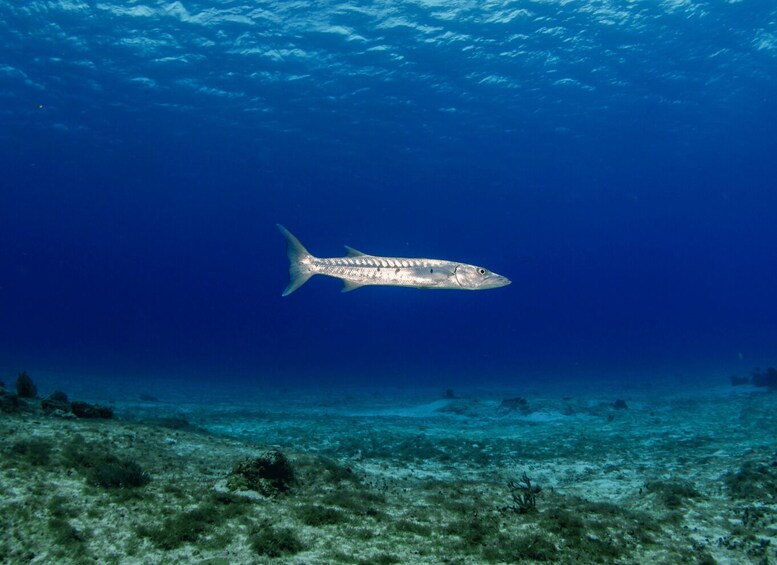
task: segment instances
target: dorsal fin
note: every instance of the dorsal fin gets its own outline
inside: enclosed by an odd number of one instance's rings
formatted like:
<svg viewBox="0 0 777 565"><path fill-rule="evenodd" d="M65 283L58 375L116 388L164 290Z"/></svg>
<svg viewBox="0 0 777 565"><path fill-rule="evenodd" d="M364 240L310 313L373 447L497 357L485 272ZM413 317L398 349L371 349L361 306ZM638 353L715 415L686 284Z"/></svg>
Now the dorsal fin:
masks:
<svg viewBox="0 0 777 565"><path fill-rule="evenodd" d="M344 246L347 252L348 257L366 256L369 254L364 253L353 248L349 246L346 245Z"/></svg>

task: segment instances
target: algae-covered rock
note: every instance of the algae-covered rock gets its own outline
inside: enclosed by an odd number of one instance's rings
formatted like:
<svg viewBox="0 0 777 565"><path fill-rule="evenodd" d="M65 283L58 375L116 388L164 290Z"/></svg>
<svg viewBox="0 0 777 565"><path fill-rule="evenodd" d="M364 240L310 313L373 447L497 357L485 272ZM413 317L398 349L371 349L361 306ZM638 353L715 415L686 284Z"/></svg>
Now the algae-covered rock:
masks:
<svg viewBox="0 0 777 565"><path fill-rule="evenodd" d="M70 406L74 415L81 418L113 419L113 412L112 408L79 401L73 401Z"/></svg>
<svg viewBox="0 0 777 565"><path fill-rule="evenodd" d="M289 491L296 480L293 468L287 457L281 451L272 449L266 451L256 458L244 460L236 464L227 479L227 486L233 490L253 490L268 496Z"/></svg>
<svg viewBox="0 0 777 565"><path fill-rule="evenodd" d="M41 408L45 415L51 415L56 412L57 415L63 414L67 414L71 412L71 407L66 394L60 391L56 391L45 399L41 401Z"/></svg>

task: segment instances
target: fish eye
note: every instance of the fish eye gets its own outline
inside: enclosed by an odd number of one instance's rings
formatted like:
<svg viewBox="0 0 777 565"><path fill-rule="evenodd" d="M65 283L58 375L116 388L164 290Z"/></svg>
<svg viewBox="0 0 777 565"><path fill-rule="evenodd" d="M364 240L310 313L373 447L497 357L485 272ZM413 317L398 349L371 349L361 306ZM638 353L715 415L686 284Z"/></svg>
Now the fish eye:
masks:
<svg viewBox="0 0 777 565"><path fill-rule="evenodd" d="M478 268L478 270L479 274L484 275L486 271L485 270L484 268Z"/></svg>

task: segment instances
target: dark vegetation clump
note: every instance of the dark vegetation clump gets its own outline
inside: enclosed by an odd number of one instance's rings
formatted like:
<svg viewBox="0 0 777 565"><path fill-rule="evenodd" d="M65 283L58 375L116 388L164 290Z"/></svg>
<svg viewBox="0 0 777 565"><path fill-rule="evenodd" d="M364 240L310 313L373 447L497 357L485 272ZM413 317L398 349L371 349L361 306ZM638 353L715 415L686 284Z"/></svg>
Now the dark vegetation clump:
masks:
<svg viewBox="0 0 777 565"><path fill-rule="evenodd" d="M65 519L60 517L53 517L48 522L48 529L60 551L60 555L67 555L72 557L81 556L85 553L86 547L86 539L83 533L77 529Z"/></svg>
<svg viewBox="0 0 777 565"><path fill-rule="evenodd" d="M227 485L232 490L252 490L267 496L288 492L296 482L294 470L290 462L283 453L277 450L268 450L256 458L242 461L235 465L227 478Z"/></svg>
<svg viewBox="0 0 777 565"><path fill-rule="evenodd" d="M171 514L160 523L155 525L142 525L136 530L139 536L147 538L158 548L164 550L170 550L175 549L185 544L200 542L204 538L210 538L210 547L225 547L230 543L234 529L230 526L229 522L246 516L250 507L250 502L240 497L231 494L219 493L213 493L210 498L195 508ZM218 527L227 524L221 535L217 535L216 531Z"/></svg>
<svg viewBox="0 0 777 565"><path fill-rule="evenodd" d="M767 387L772 389L777 388L777 369L770 367L764 371L757 369L752 373L752 385L759 387Z"/></svg>
<svg viewBox="0 0 777 565"><path fill-rule="evenodd" d="M530 532L513 536L505 533L498 534L493 541L483 549L483 556L486 561L494 563L520 563L525 561L534 562L558 563L559 551L548 535L538 532Z"/></svg>
<svg viewBox="0 0 777 565"><path fill-rule="evenodd" d="M113 412L112 408L84 402L80 401L75 401L71 403L71 409L74 415L80 418L89 419L113 419Z"/></svg>
<svg viewBox="0 0 777 565"><path fill-rule="evenodd" d="M628 409L628 406L624 399L617 399L616 400L612 405L613 408L617 410L623 410Z"/></svg>
<svg viewBox="0 0 777 565"><path fill-rule="evenodd" d="M90 484L108 489L130 489L146 485L150 480L150 476L134 461L119 458L98 444L87 443L80 438L76 438L65 447L63 454L63 460L66 466L72 467L84 476Z"/></svg>
<svg viewBox="0 0 777 565"><path fill-rule="evenodd" d="M59 402L68 403L69 401L67 394L59 390L57 390L49 395L48 399L54 401Z"/></svg>
<svg viewBox="0 0 777 565"><path fill-rule="evenodd" d="M337 507L348 512L350 515L365 516L379 516L381 513L379 507L385 504L386 500L385 496L381 494L359 489L354 490L342 489L338 489L327 493L321 500L324 504Z"/></svg>
<svg viewBox="0 0 777 565"><path fill-rule="evenodd" d="M654 543L654 535L658 530L658 526L649 516L626 510L614 504L605 502L594 502L578 497L555 497L552 507L538 515L537 524L543 531L555 534L561 542L559 547L562 554L569 557L572 563L612 563L619 562L640 545Z"/></svg>
<svg viewBox="0 0 777 565"><path fill-rule="evenodd" d="M347 516L340 510L317 504L310 504L298 508L297 514L301 521L307 525L317 527L342 523L347 520Z"/></svg>
<svg viewBox="0 0 777 565"><path fill-rule="evenodd" d="M268 523L264 523L261 527L249 535L248 540L254 552L261 556L270 557L281 557L295 554L304 550L304 546L295 532L289 528L281 528L275 527Z"/></svg>
<svg viewBox="0 0 777 565"><path fill-rule="evenodd" d="M777 460L769 464L747 461L742 465L738 471L729 473L724 476L724 482L731 498L759 502L768 502L773 503L777 501Z"/></svg>
<svg viewBox="0 0 777 565"><path fill-rule="evenodd" d="M50 464L53 446L52 442L45 439L32 438L28 440L21 440L14 443L10 449L9 455L18 460L21 460L33 466L46 466Z"/></svg>
<svg viewBox="0 0 777 565"><path fill-rule="evenodd" d="M137 530L140 536L148 538L158 549L169 550L175 549L187 543L192 543L196 542L217 523L217 516L210 512L208 508L202 506L191 510L177 513L170 516L159 525L155 527L147 526L142 526Z"/></svg>
<svg viewBox="0 0 777 565"><path fill-rule="evenodd" d="M519 397L506 398L501 401L497 411L504 413L509 413L517 411L524 415L531 413L531 409L529 407L528 402L525 398L518 396Z"/></svg>
<svg viewBox="0 0 777 565"><path fill-rule="evenodd" d="M175 416L173 417L164 417L152 420L151 423L156 426L176 430L192 430L196 428L183 416Z"/></svg>
<svg viewBox="0 0 777 565"><path fill-rule="evenodd" d="M537 496L542 490L540 486L532 484L530 479L525 472L519 480L510 480L507 485L509 490L512 501L510 508L514 512L522 514L528 513L536 511L536 500Z"/></svg>
<svg viewBox="0 0 777 565"><path fill-rule="evenodd" d="M730 376L731 386L741 386L751 384L751 376L735 375Z"/></svg>
<svg viewBox="0 0 777 565"><path fill-rule="evenodd" d="M108 489L131 488L144 486L150 481L150 477L136 462L128 460L116 459L106 461L92 469L89 474L90 481L96 485Z"/></svg>
<svg viewBox="0 0 777 565"><path fill-rule="evenodd" d="M0 412L7 413L14 413L19 411L21 407L18 397L14 394L10 394L0 391Z"/></svg>
<svg viewBox="0 0 777 565"><path fill-rule="evenodd" d="M669 510L676 510L682 507L688 500L700 498L701 495L691 483L683 481L651 481L645 485L648 492L654 493L658 496L658 500Z"/></svg>
<svg viewBox="0 0 777 565"><path fill-rule="evenodd" d="M16 389L18 397L23 398L35 398L37 395L37 387L29 376L25 371L18 374L16 382Z"/></svg>

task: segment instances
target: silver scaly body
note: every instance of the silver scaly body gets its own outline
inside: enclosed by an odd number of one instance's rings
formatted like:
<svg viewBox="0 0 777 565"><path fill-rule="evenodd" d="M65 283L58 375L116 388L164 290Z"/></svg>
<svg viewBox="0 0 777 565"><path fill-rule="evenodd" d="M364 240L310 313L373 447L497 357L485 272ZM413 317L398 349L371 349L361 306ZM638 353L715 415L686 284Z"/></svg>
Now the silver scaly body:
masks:
<svg viewBox="0 0 777 565"><path fill-rule="evenodd" d="M330 258L318 258L311 255L291 233L279 224L278 228L287 240L287 250L290 262L290 282L282 296L291 294L312 276L318 274L341 279L344 284L343 291L349 291L367 285L384 285L431 289L449 289L480 290L501 287L511 283L508 279L481 267L458 262L435 259L417 258L385 257L366 254L346 246L348 253L346 257Z"/></svg>

